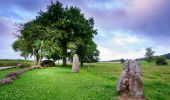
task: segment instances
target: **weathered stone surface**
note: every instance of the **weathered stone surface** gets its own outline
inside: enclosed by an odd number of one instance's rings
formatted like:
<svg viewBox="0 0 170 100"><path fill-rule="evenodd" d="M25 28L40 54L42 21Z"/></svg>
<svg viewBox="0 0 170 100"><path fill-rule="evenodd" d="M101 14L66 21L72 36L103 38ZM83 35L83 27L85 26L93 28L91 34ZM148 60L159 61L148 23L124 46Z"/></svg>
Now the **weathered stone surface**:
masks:
<svg viewBox="0 0 170 100"><path fill-rule="evenodd" d="M117 86L117 90L120 94L121 95L117 98L120 100L144 100L143 89L144 89L143 86L143 82L141 78L141 68L139 63L135 60L126 60L124 63L124 67L119 79Z"/></svg>
<svg viewBox="0 0 170 100"><path fill-rule="evenodd" d="M74 54L73 58L72 71L73 72L79 72L80 71L79 64L79 58L77 54Z"/></svg>
<svg viewBox="0 0 170 100"><path fill-rule="evenodd" d="M7 72L6 78L11 77L13 79L17 77L17 72L9 72L8 74Z"/></svg>
<svg viewBox="0 0 170 100"><path fill-rule="evenodd" d="M6 78L0 80L0 85L4 85L7 84L12 83L12 81L16 78L17 78L18 75L30 70L35 69L30 67L28 68L24 68L14 72L8 72L10 73L6 74Z"/></svg>
<svg viewBox="0 0 170 100"><path fill-rule="evenodd" d="M6 77L8 78L5 78L1 80L0 81L0 85L3 84L1 85L5 84L9 84L13 82L11 81L13 81L11 77Z"/></svg>
<svg viewBox="0 0 170 100"><path fill-rule="evenodd" d="M54 67L55 65L55 63L51 60L46 60L42 61L40 65L44 67Z"/></svg>

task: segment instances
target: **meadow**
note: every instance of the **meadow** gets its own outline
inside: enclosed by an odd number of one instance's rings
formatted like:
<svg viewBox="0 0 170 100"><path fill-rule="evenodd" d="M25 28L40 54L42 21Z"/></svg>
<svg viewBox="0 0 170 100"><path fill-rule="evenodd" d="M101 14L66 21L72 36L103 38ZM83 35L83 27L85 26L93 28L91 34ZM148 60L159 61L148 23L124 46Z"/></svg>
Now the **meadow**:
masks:
<svg viewBox="0 0 170 100"><path fill-rule="evenodd" d="M34 62L29 60L19 60L21 59L16 60L10 59L12 60L8 59L0 59L0 67L12 66L16 66L18 64L30 65L34 64Z"/></svg>
<svg viewBox="0 0 170 100"><path fill-rule="evenodd" d="M123 67L123 65L119 63L93 63L89 64L85 64L85 65L81 67L81 69L80 73L71 73L71 65L66 66L68 67L63 67L60 65L56 65L56 67L51 67L40 69L35 69L31 71L26 72L22 74L16 79L14 80L12 84L6 85L1 85L0 88L0 100L56 100L115 100L118 95L116 91L116 87L118 79ZM169 100L170 98L170 65L168 66L156 66L155 64L151 64L144 62L140 62L142 69L142 78L144 82L144 93L147 100ZM13 69L1 71L0 72L0 78L2 78L5 74L5 73L18 69Z"/></svg>

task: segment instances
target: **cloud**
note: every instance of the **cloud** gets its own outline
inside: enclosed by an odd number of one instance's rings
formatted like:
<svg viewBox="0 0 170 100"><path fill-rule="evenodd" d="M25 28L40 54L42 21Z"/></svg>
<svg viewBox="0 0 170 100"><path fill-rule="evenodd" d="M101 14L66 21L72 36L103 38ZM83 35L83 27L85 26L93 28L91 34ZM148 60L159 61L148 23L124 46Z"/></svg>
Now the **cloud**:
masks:
<svg viewBox="0 0 170 100"><path fill-rule="evenodd" d="M0 17L0 42L1 40L0 49L0 59L12 59L10 58L16 59L23 58L19 55L20 54L13 51L11 46L13 42L15 39L13 33L14 31L15 33L14 26L13 27L14 23L9 19L5 17Z"/></svg>
<svg viewBox="0 0 170 100"><path fill-rule="evenodd" d="M127 50L129 51L124 52L120 51L107 48L103 47L98 47L98 48L100 51L100 56L98 57L102 58L100 60L102 61L106 61L116 59L122 59L120 58L129 59L134 59L139 58L144 56L145 52L145 50L144 49L139 51Z"/></svg>
<svg viewBox="0 0 170 100"><path fill-rule="evenodd" d="M13 22L8 19L4 17L0 17L0 36L2 36L6 35L6 36L10 34L12 32L11 28L12 30L13 24L12 26Z"/></svg>
<svg viewBox="0 0 170 100"><path fill-rule="evenodd" d="M18 52L14 52L10 49L5 49L7 50L3 49L5 50L0 50L1 55L0 53L0 59L22 59L24 58L20 56Z"/></svg>
<svg viewBox="0 0 170 100"><path fill-rule="evenodd" d="M7 0L1 0L0 4L1 6L1 8L18 8L23 9L27 11L33 12L39 10L44 8L42 7L44 7L51 1L45 0L11 0L5 1Z"/></svg>
<svg viewBox="0 0 170 100"><path fill-rule="evenodd" d="M74 2L71 4L78 4L80 3L80 7L85 14L86 15L94 17L95 21L95 25L99 30L104 29L110 31L120 30L127 31L133 31L136 35L140 35L140 36L149 38L154 41L158 43L157 45L166 45L168 44L164 41L165 39L168 43L170 42L169 38L166 37L170 35L170 29L169 31L170 21L169 19L170 15L170 10L169 12L170 6L170 1L168 0L113 0L108 0L106 1L102 1L98 2L94 1L89 2L85 1L82 3L79 2L75 3ZM101 34L103 33L98 33Z"/></svg>
<svg viewBox="0 0 170 100"><path fill-rule="evenodd" d="M106 12L109 14L102 14L105 15L110 15L106 18L105 22L101 23L103 25L108 25L105 27L106 26L102 26L108 29L119 29L127 31L125 30L130 30L137 34L138 36L138 34L146 36L155 41L159 41L163 43L161 44L166 44L162 39L162 38L166 39L166 41L170 42L168 38L165 37L170 36L170 33L169 28L170 22L168 19L170 15L170 10L169 12L170 6L170 1L168 0L129 0L125 0L125 1L129 2L124 4L126 4L125 7L124 7L120 9L114 9L110 11ZM102 17L104 17L103 15Z"/></svg>
<svg viewBox="0 0 170 100"><path fill-rule="evenodd" d="M133 44L131 45L138 43L139 42L137 37L133 36L127 36L120 34L116 34L113 38L113 42L118 45L120 46L124 46L128 44L128 45L131 44L129 45Z"/></svg>

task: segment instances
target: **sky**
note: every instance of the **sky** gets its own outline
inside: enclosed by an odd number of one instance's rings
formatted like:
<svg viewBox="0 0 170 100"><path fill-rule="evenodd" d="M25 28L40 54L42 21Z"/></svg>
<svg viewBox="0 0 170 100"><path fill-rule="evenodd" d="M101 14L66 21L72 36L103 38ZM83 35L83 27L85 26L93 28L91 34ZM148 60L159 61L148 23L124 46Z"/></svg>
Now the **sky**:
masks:
<svg viewBox="0 0 170 100"><path fill-rule="evenodd" d="M163 54L170 53L170 19L169 21L170 15L170 0L59 0L64 6L68 5L69 6L74 6L79 7L84 14L86 18L93 17L95 21L95 26L94 28L98 30L98 34L95 36L94 40L98 47L97 47L100 52L100 60L106 61L107 60L122 59L120 58L128 59L132 59L144 57L146 48L151 47L155 51L155 55L159 55ZM46 11L46 6L50 4L51 0L1 0L0 3L0 59L23 59L18 52L14 52L11 46L13 42L14 42L16 38L14 34L16 31L16 23L24 23L32 19L34 19L37 14L40 10Z"/></svg>

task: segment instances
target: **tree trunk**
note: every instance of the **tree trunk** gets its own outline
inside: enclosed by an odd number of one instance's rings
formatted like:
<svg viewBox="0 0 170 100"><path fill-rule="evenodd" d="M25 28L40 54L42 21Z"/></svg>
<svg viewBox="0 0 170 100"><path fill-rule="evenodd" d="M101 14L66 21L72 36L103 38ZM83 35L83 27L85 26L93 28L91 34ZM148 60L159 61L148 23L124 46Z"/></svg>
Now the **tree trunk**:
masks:
<svg viewBox="0 0 170 100"><path fill-rule="evenodd" d="M41 41L40 48L38 52L39 57L38 66L41 66L41 62L43 57L42 56L42 49L43 41Z"/></svg>
<svg viewBox="0 0 170 100"><path fill-rule="evenodd" d="M63 66L67 66L66 59L67 58L63 58Z"/></svg>
<svg viewBox="0 0 170 100"><path fill-rule="evenodd" d="M37 54L35 55L36 61L36 65L38 65L39 57L39 55Z"/></svg>
<svg viewBox="0 0 170 100"><path fill-rule="evenodd" d="M36 65L38 64L37 59L37 55L35 55L35 49L33 49L33 53L34 61Z"/></svg>
<svg viewBox="0 0 170 100"><path fill-rule="evenodd" d="M66 45L64 45L63 50L63 66L67 66L66 57L67 59L67 49Z"/></svg>
<svg viewBox="0 0 170 100"><path fill-rule="evenodd" d="M83 62L81 62L81 66L83 66Z"/></svg>
<svg viewBox="0 0 170 100"><path fill-rule="evenodd" d="M39 53L39 57L38 66L41 66L42 56L42 52L40 48Z"/></svg>

